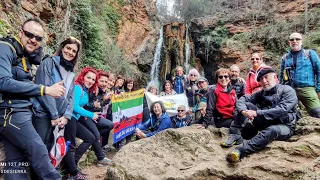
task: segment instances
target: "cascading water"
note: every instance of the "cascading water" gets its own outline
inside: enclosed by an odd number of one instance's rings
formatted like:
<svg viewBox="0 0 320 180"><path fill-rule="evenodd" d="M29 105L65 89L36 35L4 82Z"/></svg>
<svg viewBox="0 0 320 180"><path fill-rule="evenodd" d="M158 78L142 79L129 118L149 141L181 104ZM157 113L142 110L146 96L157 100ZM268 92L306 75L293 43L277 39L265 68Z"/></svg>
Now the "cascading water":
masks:
<svg viewBox="0 0 320 180"><path fill-rule="evenodd" d="M147 88L148 88L152 85L158 86L156 87L159 88L160 82L159 83L159 78L160 72L159 72L161 60L160 58L161 56L161 51L163 43L163 27L162 27L159 32L159 38L158 38L155 51L153 61L151 72L150 74L151 80L149 83Z"/></svg>
<svg viewBox="0 0 320 180"><path fill-rule="evenodd" d="M167 20L171 21L170 20L176 19L176 20L181 18L180 13L179 6L177 6L180 4L175 2L177 1L173 0L156 0L157 13L159 17L165 21Z"/></svg>
<svg viewBox="0 0 320 180"><path fill-rule="evenodd" d="M185 44L185 62L184 64L185 68L185 72L188 72L189 71L189 67L190 51L190 47L188 37L188 27L186 23L186 29Z"/></svg>

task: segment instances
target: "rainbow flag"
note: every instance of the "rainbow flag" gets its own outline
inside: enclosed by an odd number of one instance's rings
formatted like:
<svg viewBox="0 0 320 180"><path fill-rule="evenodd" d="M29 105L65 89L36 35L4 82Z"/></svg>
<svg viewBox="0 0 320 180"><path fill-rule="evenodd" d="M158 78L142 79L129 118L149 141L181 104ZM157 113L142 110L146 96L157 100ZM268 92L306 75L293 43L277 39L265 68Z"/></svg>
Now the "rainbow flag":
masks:
<svg viewBox="0 0 320 180"><path fill-rule="evenodd" d="M125 93L122 95L113 95L111 99L112 103L112 114L114 126L114 139L113 137L114 143L115 143L128 136L134 133L137 126L142 123L143 107L144 89L139 89L141 90L133 91L134 92Z"/></svg>

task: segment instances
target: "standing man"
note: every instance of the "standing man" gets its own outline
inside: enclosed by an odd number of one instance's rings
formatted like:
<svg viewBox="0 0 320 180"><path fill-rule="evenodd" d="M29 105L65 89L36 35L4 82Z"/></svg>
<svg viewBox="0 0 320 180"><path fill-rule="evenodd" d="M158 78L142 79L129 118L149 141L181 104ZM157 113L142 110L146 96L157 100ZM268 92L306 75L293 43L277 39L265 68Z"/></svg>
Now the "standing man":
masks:
<svg viewBox="0 0 320 180"><path fill-rule="evenodd" d="M26 167L30 164L40 179L51 180L61 179L59 172L54 168L49 159L48 152L46 147L32 125L32 115L30 97L48 95L54 97L59 97L63 95L65 91L63 85L63 81L48 87L32 83L31 64L39 63L41 57L40 44L43 38L44 32L40 19L28 19L22 26L19 33L19 38L11 38L13 37L2 38L0 42L0 92L2 95L2 101L0 104L0 132L4 146L6 157L6 165L4 175L5 179L12 180L27 180Z"/></svg>
<svg viewBox="0 0 320 180"><path fill-rule="evenodd" d="M306 108L309 115L313 117L320 118L320 104L319 100L320 96L320 61L319 57L314 50L307 50L302 48L302 41L303 39L301 33L292 33L289 38L289 43L291 50L282 57L281 61L280 80L283 84L287 84L293 87L296 91L298 98Z"/></svg>
<svg viewBox="0 0 320 180"><path fill-rule="evenodd" d="M256 92L250 95L243 96L238 100L236 105L239 113L236 116L230 127L229 132L230 133L227 139L222 140L220 144L224 147L230 147L236 144L242 144L242 146L236 148L228 154L227 159L230 162L237 162L245 156L264 149L268 144L275 140L283 141L288 139L292 136L296 126L297 116L296 108L298 101L294 89L289 86L278 84L277 77L274 70L270 67L264 67L257 73L257 81L261 82L262 90ZM254 135L253 138L243 142L241 134L242 132ZM248 121L252 127L245 126Z"/></svg>
<svg viewBox="0 0 320 180"><path fill-rule="evenodd" d="M237 97L238 99L245 94L245 85L246 87L245 81L244 79L240 77L240 69L238 65L234 64L230 67L231 77L231 83L230 81L232 89L234 89L236 91Z"/></svg>

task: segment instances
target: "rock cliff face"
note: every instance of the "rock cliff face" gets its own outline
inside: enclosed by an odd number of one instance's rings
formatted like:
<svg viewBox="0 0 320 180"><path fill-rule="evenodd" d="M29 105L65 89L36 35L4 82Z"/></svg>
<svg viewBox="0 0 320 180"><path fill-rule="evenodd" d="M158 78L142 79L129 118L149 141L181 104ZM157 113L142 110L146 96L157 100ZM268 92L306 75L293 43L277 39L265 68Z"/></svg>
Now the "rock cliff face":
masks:
<svg viewBox="0 0 320 180"><path fill-rule="evenodd" d="M70 0L67 1L68 3L64 2L60 0L50 2L46 0L35 1L25 0L2 0L0 8L1 9L0 14L0 19L5 21L11 26L14 31L18 30L22 23L29 18L34 17L38 17L42 20L47 24L53 21L61 20L65 16L66 10L65 12L67 6L70 1ZM51 33L53 32L49 32L47 27L45 25L45 28L47 35L46 43L50 43L55 35Z"/></svg>
<svg viewBox="0 0 320 180"><path fill-rule="evenodd" d="M224 149L219 146L219 140L227 135L227 129L219 129L210 127L205 130L198 129L194 126L177 129L169 129L152 137L131 143L122 148L116 155L113 160L113 165L108 170L106 179L140 179L150 179L154 180L159 179L230 179L255 179L259 180L272 179L320 179L320 141L319 137L320 129L320 124L318 119L308 118L303 118L299 123L297 130L298 135L293 136L290 140L285 142L277 141L270 144L262 151L246 157L236 165L228 164L225 158L227 154L231 149Z"/></svg>

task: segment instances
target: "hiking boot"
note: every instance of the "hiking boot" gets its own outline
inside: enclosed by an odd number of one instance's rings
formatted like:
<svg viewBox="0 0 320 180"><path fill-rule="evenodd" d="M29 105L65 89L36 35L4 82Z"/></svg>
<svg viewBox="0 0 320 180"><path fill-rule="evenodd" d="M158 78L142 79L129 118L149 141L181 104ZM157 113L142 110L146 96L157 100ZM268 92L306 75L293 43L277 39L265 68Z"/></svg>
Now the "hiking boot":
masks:
<svg viewBox="0 0 320 180"><path fill-rule="evenodd" d="M87 180L87 176L85 175L80 171L79 171L77 175L73 176L69 176L67 180Z"/></svg>
<svg viewBox="0 0 320 180"><path fill-rule="evenodd" d="M241 157L241 152L236 148L233 150L229 153L228 153L227 157L227 161L231 163L236 163L240 161Z"/></svg>
<svg viewBox="0 0 320 180"><path fill-rule="evenodd" d="M108 145L106 145L102 147L102 150L106 152L111 152L112 150L112 148Z"/></svg>
<svg viewBox="0 0 320 180"><path fill-rule="evenodd" d="M238 145L243 143L243 137L242 139L241 135L235 134L229 134L228 138L221 141L220 144L223 147L230 147L234 145Z"/></svg>
<svg viewBox="0 0 320 180"><path fill-rule="evenodd" d="M97 162L97 166L100 167L107 166L112 164L112 161L109 159L105 157L105 158Z"/></svg>

